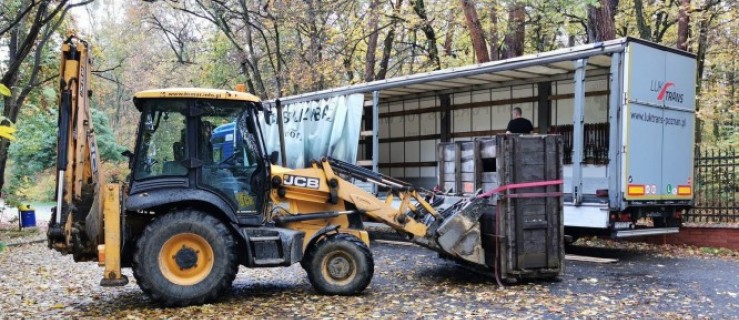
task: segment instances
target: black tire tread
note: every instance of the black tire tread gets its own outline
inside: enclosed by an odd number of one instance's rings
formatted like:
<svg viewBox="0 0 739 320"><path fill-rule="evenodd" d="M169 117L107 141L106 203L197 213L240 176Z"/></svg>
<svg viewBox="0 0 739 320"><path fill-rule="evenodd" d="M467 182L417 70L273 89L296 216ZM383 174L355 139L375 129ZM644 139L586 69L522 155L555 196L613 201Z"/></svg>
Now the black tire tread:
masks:
<svg viewBox="0 0 739 320"><path fill-rule="evenodd" d="M353 295L361 293L369 284L372 279L374 271L374 262L372 254L369 248L358 237L345 233L341 233L337 234L331 235L314 243L306 252L306 257L301 263L304 267L307 272L310 281L319 292L324 294L347 295ZM360 283L356 285L354 290L347 292L335 293L337 292L325 292L316 286L316 275L310 270L311 260L313 259L313 255L321 246L329 244L331 242L336 242L339 241L347 241L353 243L367 261L367 271L369 272L369 276ZM303 265L304 261L308 262L304 265Z"/></svg>
<svg viewBox="0 0 739 320"><path fill-rule="evenodd" d="M211 215L191 208L185 210L173 212L163 215L155 220L146 227L136 246L136 252L133 258L133 264L132 268L134 277L142 291L153 300L161 303L167 306L179 306L198 305L215 300L224 292L231 287L238 270L238 258L236 254L236 243L230 230L219 220ZM196 221L203 224L213 226L218 234L222 235L227 254L226 276L221 279L210 291L203 295L188 299L183 299L165 296L155 290L155 286L146 275L142 267L142 255L140 254L143 250L148 238L154 235L157 229L183 220L190 221Z"/></svg>

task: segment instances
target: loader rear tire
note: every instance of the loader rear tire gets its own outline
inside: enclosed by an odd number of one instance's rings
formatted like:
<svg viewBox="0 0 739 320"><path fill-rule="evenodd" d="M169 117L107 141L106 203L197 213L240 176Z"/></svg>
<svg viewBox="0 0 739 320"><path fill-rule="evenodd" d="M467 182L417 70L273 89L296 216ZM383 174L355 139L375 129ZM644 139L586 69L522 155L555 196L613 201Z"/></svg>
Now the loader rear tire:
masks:
<svg viewBox="0 0 739 320"><path fill-rule="evenodd" d="M362 292L370 284L374 271L374 263L372 255L369 249L361 240L354 236L346 234L336 234L314 244L305 258L307 259L303 265L307 272L310 282L319 293L330 295L354 295Z"/></svg>
<svg viewBox="0 0 739 320"><path fill-rule="evenodd" d="M138 241L133 263L133 273L141 289L154 300L166 306L182 306L202 304L216 299L230 288L237 272L238 268L234 237L226 225L216 218L203 212L191 208L167 214L158 218L148 225Z"/></svg>

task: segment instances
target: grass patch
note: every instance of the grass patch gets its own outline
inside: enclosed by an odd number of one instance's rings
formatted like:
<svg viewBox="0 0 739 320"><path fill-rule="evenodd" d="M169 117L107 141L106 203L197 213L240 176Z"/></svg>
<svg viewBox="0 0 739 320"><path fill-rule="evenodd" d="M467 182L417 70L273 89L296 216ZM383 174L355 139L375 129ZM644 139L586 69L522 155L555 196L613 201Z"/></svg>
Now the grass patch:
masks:
<svg viewBox="0 0 739 320"><path fill-rule="evenodd" d="M28 228L20 230L16 227L12 228L4 227L6 228L0 228L0 242L9 240L13 239L29 237L41 234L38 228Z"/></svg>
<svg viewBox="0 0 739 320"><path fill-rule="evenodd" d="M701 247L699 252L710 255L723 256L732 255L736 253L732 250L724 248L705 247Z"/></svg>

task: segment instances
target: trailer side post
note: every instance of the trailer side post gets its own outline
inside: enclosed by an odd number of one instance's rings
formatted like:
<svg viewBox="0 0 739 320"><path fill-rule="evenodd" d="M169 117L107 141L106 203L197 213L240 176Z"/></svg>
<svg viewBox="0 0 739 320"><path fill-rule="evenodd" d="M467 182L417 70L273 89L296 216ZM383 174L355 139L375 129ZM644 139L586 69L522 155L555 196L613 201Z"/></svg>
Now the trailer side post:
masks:
<svg viewBox="0 0 739 320"><path fill-rule="evenodd" d="M620 135L620 122L619 116L621 109L620 98L622 90L621 83L621 52L614 52L611 58L609 97L609 121L609 138L608 165L607 169L608 175L608 187L609 206L610 210L619 210L621 201L621 189L619 185L620 179L620 157L619 157L621 145L619 139Z"/></svg>
<svg viewBox="0 0 739 320"><path fill-rule="evenodd" d="M375 172L379 172L379 110L379 91L373 91L372 94L373 99L372 102L372 120L373 124L372 131L373 129L372 142L372 170ZM377 185L373 184L372 187L372 191L375 196L378 192Z"/></svg>
<svg viewBox="0 0 739 320"><path fill-rule="evenodd" d="M574 101L573 124L573 143L572 168L573 172L572 179L573 204L577 206L581 204L582 200L582 168L584 145L584 104L585 92L584 88L585 72L587 64L587 58L575 60L575 65L576 69L574 79Z"/></svg>
<svg viewBox="0 0 739 320"><path fill-rule="evenodd" d="M539 129L537 133L543 134L547 134L551 123L551 102L550 97L552 90L552 83L553 82L549 81L537 83L538 89L538 104L537 102L538 114L537 125Z"/></svg>

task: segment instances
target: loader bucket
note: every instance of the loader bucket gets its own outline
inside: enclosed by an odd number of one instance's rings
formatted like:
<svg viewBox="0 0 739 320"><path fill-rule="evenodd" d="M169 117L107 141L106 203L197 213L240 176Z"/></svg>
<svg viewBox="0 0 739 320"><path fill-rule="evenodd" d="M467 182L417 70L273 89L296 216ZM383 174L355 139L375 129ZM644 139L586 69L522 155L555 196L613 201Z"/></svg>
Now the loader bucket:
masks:
<svg viewBox="0 0 739 320"><path fill-rule="evenodd" d="M484 250L482 246L480 226L479 224L480 218L486 210L492 210L493 206L489 205L489 199L485 198L472 198L464 201L466 202L460 207L451 208L450 212L442 213L447 215L435 230L431 227L430 234L426 237L431 238L431 242L438 245L437 250L455 257L461 258L467 261L482 265L485 264Z"/></svg>

